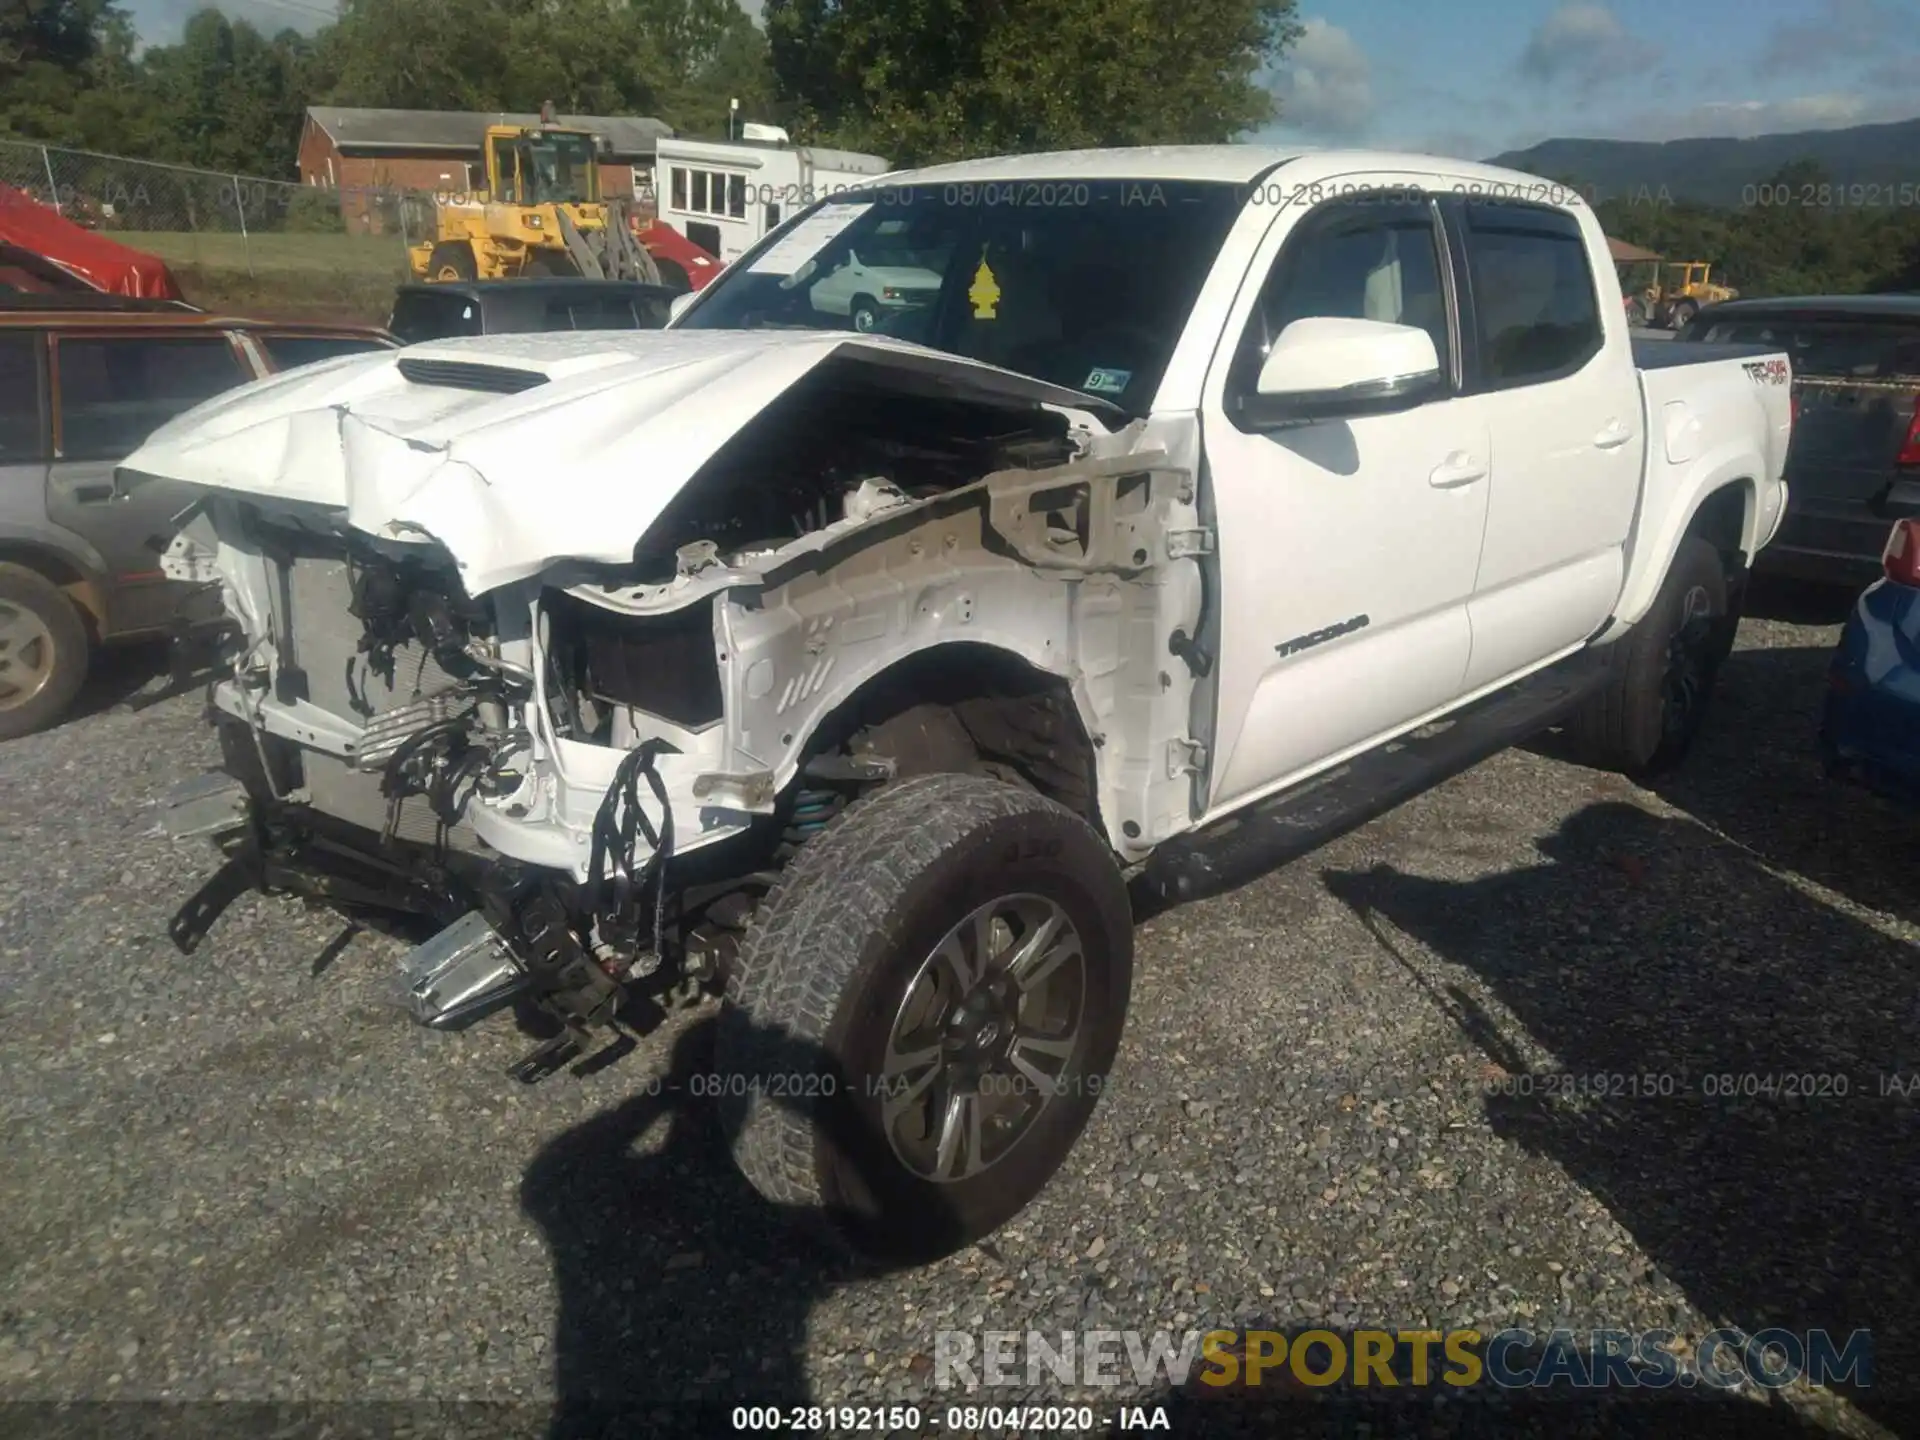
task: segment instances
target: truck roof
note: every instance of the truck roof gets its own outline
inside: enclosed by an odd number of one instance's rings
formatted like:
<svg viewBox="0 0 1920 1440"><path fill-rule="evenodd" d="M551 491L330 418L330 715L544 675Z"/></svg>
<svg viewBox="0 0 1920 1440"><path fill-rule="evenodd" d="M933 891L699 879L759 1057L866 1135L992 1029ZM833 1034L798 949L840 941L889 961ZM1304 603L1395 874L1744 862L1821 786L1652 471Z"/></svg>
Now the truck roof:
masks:
<svg viewBox="0 0 1920 1440"><path fill-rule="evenodd" d="M1920 320L1920 294L1910 293L1859 295L1757 297L1720 302L1701 311L1701 318L1734 318L1759 315L1844 316L1913 319Z"/></svg>
<svg viewBox="0 0 1920 1440"><path fill-rule="evenodd" d="M1430 172L1513 187L1519 199L1538 191L1545 183L1539 177L1481 163L1431 155L1384 151L1315 149L1311 147L1220 144L1104 148L982 158L894 172L883 178L895 184L959 183L1007 180L1114 180L1251 182L1277 167L1305 157L1340 163L1343 168L1370 171Z"/></svg>

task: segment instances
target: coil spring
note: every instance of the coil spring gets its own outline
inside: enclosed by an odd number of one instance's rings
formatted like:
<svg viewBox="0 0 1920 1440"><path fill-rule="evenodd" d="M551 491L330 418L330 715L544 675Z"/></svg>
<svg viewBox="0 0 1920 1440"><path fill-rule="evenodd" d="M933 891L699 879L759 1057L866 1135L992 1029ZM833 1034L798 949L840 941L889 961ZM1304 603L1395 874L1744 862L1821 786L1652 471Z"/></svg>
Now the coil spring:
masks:
<svg viewBox="0 0 1920 1440"><path fill-rule="evenodd" d="M820 790L801 790L796 797L788 836L795 845L803 844L824 828L840 807L840 798L834 791Z"/></svg>

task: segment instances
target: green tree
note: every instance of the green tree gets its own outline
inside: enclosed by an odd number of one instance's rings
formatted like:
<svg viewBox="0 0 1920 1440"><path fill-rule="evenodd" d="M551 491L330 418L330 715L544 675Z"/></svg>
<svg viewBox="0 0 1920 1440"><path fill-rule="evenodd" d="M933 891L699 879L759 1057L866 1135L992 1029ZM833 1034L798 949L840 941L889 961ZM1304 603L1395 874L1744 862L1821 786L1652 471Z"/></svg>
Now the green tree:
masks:
<svg viewBox="0 0 1920 1440"><path fill-rule="evenodd" d="M1225 141L1274 117L1278 103L1259 79L1299 34L1294 0L766 0L765 18L779 97L793 106L800 129L910 163L999 151L1140 143Z"/></svg>
<svg viewBox="0 0 1920 1440"><path fill-rule="evenodd" d="M101 55L112 26L125 19L108 0L8 0L0 6L0 130L24 137L49 140L65 138L71 133L79 100L93 84L92 68Z"/></svg>
<svg viewBox="0 0 1920 1440"><path fill-rule="evenodd" d="M717 131L724 125L728 98L738 95L746 105L771 93L764 38L733 0L383 0L349 0L340 23L314 45L308 84L332 103L421 109L534 111L550 99L564 113L653 115L680 129Z"/></svg>
<svg viewBox="0 0 1920 1440"><path fill-rule="evenodd" d="M307 97L298 84L308 43L290 29L268 39L245 20L230 20L217 9L204 9L188 19L178 44L150 49L140 60L140 85L144 107L159 132L146 154L152 158L229 172L288 179L292 174Z"/></svg>

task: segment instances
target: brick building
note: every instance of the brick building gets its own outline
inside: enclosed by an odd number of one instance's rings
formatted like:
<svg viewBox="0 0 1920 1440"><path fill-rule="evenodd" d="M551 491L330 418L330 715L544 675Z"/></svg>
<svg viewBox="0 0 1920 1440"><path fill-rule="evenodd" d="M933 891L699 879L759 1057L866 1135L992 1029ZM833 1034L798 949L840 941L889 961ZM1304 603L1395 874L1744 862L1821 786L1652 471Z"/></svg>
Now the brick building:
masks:
<svg viewBox="0 0 1920 1440"><path fill-rule="evenodd" d="M490 125L538 125L540 116L530 113L449 112L316 106L308 108L297 158L302 180L307 185L340 189L342 213L354 229L382 230L393 221L378 203L379 191L456 192L484 189L483 141ZM674 132L666 123L649 117L559 116L555 123L602 136L609 147L599 166L605 195L633 197L637 174L643 184L652 171L655 141Z"/></svg>

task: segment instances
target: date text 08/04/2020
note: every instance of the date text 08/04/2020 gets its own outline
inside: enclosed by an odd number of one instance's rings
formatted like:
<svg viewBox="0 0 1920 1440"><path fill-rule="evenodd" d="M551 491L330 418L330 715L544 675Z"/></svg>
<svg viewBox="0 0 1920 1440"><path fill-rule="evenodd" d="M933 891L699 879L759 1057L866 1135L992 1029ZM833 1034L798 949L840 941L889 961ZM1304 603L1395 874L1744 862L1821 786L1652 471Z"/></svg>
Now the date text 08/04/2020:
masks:
<svg viewBox="0 0 1920 1440"><path fill-rule="evenodd" d="M1122 1405L1109 1414L1084 1405L969 1405L951 1406L930 1416L918 1406L840 1406L826 1405L734 1407L730 1420L735 1433L815 1433L823 1429L874 1433L918 1432L930 1419L951 1433L964 1434L1012 1430L1022 1434L1087 1434L1104 1424L1118 1431L1164 1431L1173 1428L1164 1405Z"/></svg>

